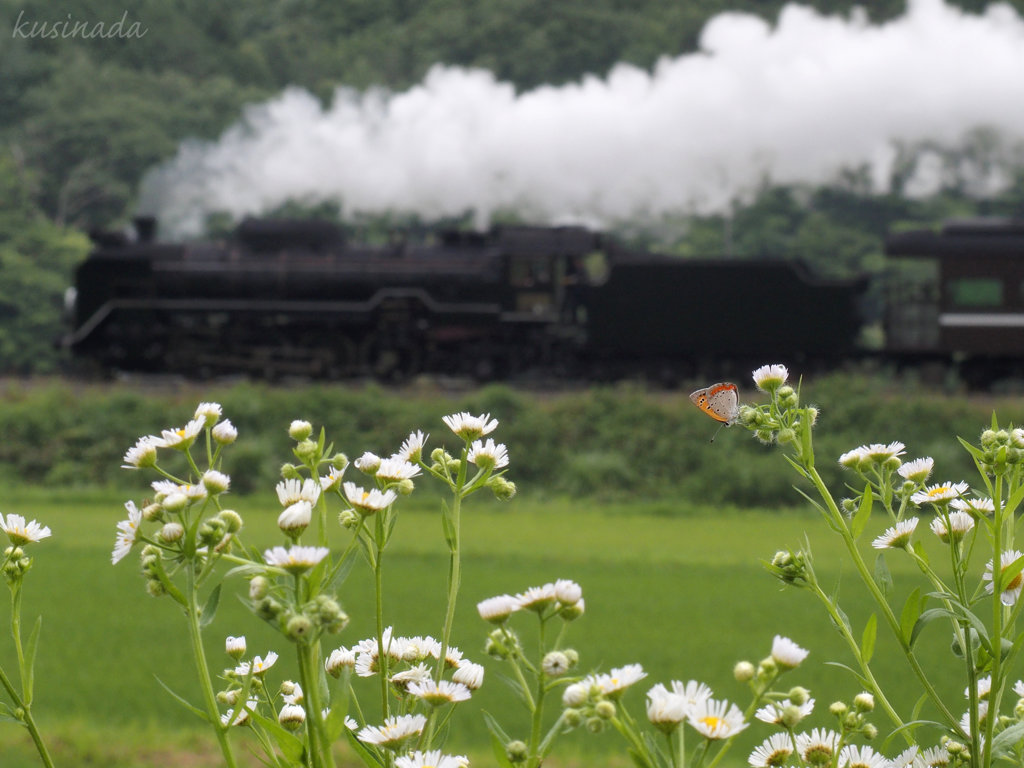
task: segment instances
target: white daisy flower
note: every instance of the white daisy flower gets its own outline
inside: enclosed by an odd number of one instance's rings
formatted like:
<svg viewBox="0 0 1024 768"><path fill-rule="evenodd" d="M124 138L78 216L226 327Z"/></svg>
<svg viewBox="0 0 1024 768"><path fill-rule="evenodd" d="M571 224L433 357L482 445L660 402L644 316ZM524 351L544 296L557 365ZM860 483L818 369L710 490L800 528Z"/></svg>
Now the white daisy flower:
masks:
<svg viewBox="0 0 1024 768"><path fill-rule="evenodd" d="M322 491L329 492L337 490L341 485L346 467L341 469L331 468L327 475L319 477Z"/></svg>
<svg viewBox="0 0 1024 768"><path fill-rule="evenodd" d="M215 425L211 431L211 435L216 442L221 445L226 445L234 443L236 441L238 434L237 428L227 419Z"/></svg>
<svg viewBox="0 0 1024 768"><path fill-rule="evenodd" d="M312 505L318 502L321 491L321 485L317 480L310 478L302 480L293 478L284 480L278 483L275 488L280 504L286 507L301 501L306 501Z"/></svg>
<svg viewBox="0 0 1024 768"><path fill-rule="evenodd" d="M890 762L886 757L877 753L869 746L863 746L847 745L840 750L838 765L842 768L889 768Z"/></svg>
<svg viewBox="0 0 1024 768"><path fill-rule="evenodd" d="M472 662L463 660L452 674L453 681L465 685L470 691L479 689L482 685L485 673L485 669L482 665Z"/></svg>
<svg viewBox="0 0 1024 768"><path fill-rule="evenodd" d="M422 457L422 452L429 435L425 435L422 431L415 431L403 442L396 456L410 462L417 463Z"/></svg>
<svg viewBox="0 0 1024 768"><path fill-rule="evenodd" d="M354 649L338 648L331 652L325 663L325 671L334 677L338 677L345 668L354 669L356 661L356 653Z"/></svg>
<svg viewBox="0 0 1024 768"><path fill-rule="evenodd" d="M358 732L357 737L360 741L396 750L408 741L421 733L426 723L427 719L423 714L394 716L386 719L384 724L380 726L367 726Z"/></svg>
<svg viewBox="0 0 1024 768"><path fill-rule="evenodd" d="M480 617L486 621L498 624L502 623L513 613L517 611L522 607L518 598L506 594L485 599L477 604L477 609Z"/></svg>
<svg viewBox="0 0 1024 768"><path fill-rule="evenodd" d="M689 712L689 705L684 697L667 689L664 685L659 683L650 689L647 693L647 699L646 710L649 721L661 730L670 731L686 719Z"/></svg>
<svg viewBox="0 0 1024 768"><path fill-rule="evenodd" d="M814 698L810 698L803 704L798 706L788 699L775 702L770 702L756 711L755 717L762 722L778 725L787 725L791 728L797 723L810 715L813 711L815 702ZM788 709L792 718L789 723L784 723Z"/></svg>
<svg viewBox="0 0 1024 768"><path fill-rule="evenodd" d="M671 686L673 693L682 697L691 709L701 702L711 699L713 695L712 691L705 683L695 680L691 680L684 684L680 681L672 681Z"/></svg>
<svg viewBox="0 0 1024 768"><path fill-rule="evenodd" d="M460 413L444 416L442 420L455 434L467 441L476 440L492 432L499 424L498 420L492 420L489 414L482 414L478 416L473 416L467 412Z"/></svg>
<svg viewBox="0 0 1024 768"><path fill-rule="evenodd" d="M282 700L287 704L301 704L304 700L304 695L300 684L290 680L282 681L281 690Z"/></svg>
<svg viewBox="0 0 1024 768"><path fill-rule="evenodd" d="M380 460L376 473L376 477L387 482L397 482L415 477L421 473L421 469L419 466L399 457L391 457L389 458Z"/></svg>
<svg viewBox="0 0 1024 768"><path fill-rule="evenodd" d="M353 462L356 468L365 474L374 475L381 462L381 458L372 452L367 451Z"/></svg>
<svg viewBox="0 0 1024 768"><path fill-rule="evenodd" d="M743 714L737 706L725 700L717 701L713 699L708 699L696 705L688 717L688 723L706 738L714 740L726 739L745 729L748 724L744 721Z"/></svg>
<svg viewBox="0 0 1024 768"><path fill-rule="evenodd" d="M282 568L294 573L299 573L314 567L329 554L329 550L325 547L300 546L296 545L287 550L283 547L277 546L264 552L264 560L268 565Z"/></svg>
<svg viewBox="0 0 1024 768"><path fill-rule="evenodd" d="M976 680L976 688L978 699L981 700L987 699L991 690L991 675ZM964 691L965 698L969 698L970 693L970 689L968 686Z"/></svg>
<svg viewBox="0 0 1024 768"><path fill-rule="evenodd" d="M435 639L429 636L418 636L412 637L402 638L401 651L401 659L410 663L421 661L431 657L437 659L441 650L441 643Z"/></svg>
<svg viewBox="0 0 1024 768"><path fill-rule="evenodd" d="M753 768L773 768L787 764L788 758L793 754L793 745L790 735L785 732L779 732L774 734L753 750L748 759L748 764Z"/></svg>
<svg viewBox="0 0 1024 768"><path fill-rule="evenodd" d="M838 461L845 468L856 469L867 460L867 455L864 447L858 447L842 454Z"/></svg>
<svg viewBox="0 0 1024 768"><path fill-rule="evenodd" d="M871 444L863 447L866 457L874 462L881 464L893 458L899 457L904 454L906 446L902 442L894 441L888 444Z"/></svg>
<svg viewBox="0 0 1024 768"><path fill-rule="evenodd" d="M367 491L351 482L344 482L343 487L344 495L351 506L360 514L367 516L386 509L394 503L397 498L397 493L392 489L385 491L374 489Z"/></svg>
<svg viewBox="0 0 1024 768"><path fill-rule="evenodd" d="M613 668L609 673L597 675L594 679L594 683L604 696L614 699L620 697L626 689L647 676L640 664L631 664L618 668Z"/></svg>
<svg viewBox="0 0 1024 768"><path fill-rule="evenodd" d="M916 768L919 766L923 768L923 764L918 762L919 752L919 748L915 745L906 749L890 761L890 768Z"/></svg>
<svg viewBox="0 0 1024 768"><path fill-rule="evenodd" d="M154 436L144 436L139 438L133 447L124 454L122 468L129 469L135 469L143 467L150 467L155 465L157 460L157 442L160 440Z"/></svg>
<svg viewBox="0 0 1024 768"><path fill-rule="evenodd" d="M923 484L931 474L934 464L934 460L930 457L923 457L904 463L896 471L906 480L919 484Z"/></svg>
<svg viewBox="0 0 1024 768"><path fill-rule="evenodd" d="M592 676L588 676L579 682L568 685L563 692L562 702L563 707L570 708L579 707L589 699L591 691L592 680Z"/></svg>
<svg viewBox="0 0 1024 768"><path fill-rule="evenodd" d="M579 584L571 580L563 579L559 579L554 584L555 596L559 603L566 605L574 605L582 599L582 589Z"/></svg>
<svg viewBox="0 0 1024 768"><path fill-rule="evenodd" d="M194 414L194 420L198 420L202 421L205 427L211 427L216 424L222 414L222 408L220 404L213 402L200 402Z"/></svg>
<svg viewBox="0 0 1024 768"><path fill-rule="evenodd" d="M914 504L921 505L927 503L939 503L953 500L961 496L969 491L969 485L965 482L946 482L932 485L923 490L916 493L911 496L911 500Z"/></svg>
<svg viewBox="0 0 1024 768"><path fill-rule="evenodd" d="M988 700L982 700L978 702L978 721L979 727L983 725L988 714L989 704ZM964 733L970 735L971 732L970 711L964 713L959 722L959 726Z"/></svg>
<svg viewBox="0 0 1024 768"><path fill-rule="evenodd" d="M234 674L240 677L245 677L249 675L251 669L254 676L262 676L275 664L278 659L278 654L273 651L269 651L265 657L255 656L252 662L242 662L234 668Z"/></svg>
<svg viewBox="0 0 1024 768"><path fill-rule="evenodd" d="M790 639L782 636L776 635L773 640L771 656L779 666L785 669L792 669L798 666L809 655L809 651L802 648Z"/></svg>
<svg viewBox="0 0 1024 768"><path fill-rule="evenodd" d="M47 526L41 526L37 521L33 520L27 523L23 516L11 513L4 517L0 516L0 527L7 535L12 545L19 546L38 541L51 536L51 529Z"/></svg>
<svg viewBox="0 0 1024 768"><path fill-rule="evenodd" d="M468 461L485 470L502 468L508 465L509 461L506 447L502 444L495 444L493 440L489 438L485 443L479 439L473 442L467 456Z"/></svg>
<svg viewBox="0 0 1024 768"><path fill-rule="evenodd" d="M948 522L941 516L936 516L930 523L931 530L945 543L949 542L952 534L952 539L960 539L974 527L974 518L968 513L964 511L955 511L948 514Z"/></svg>
<svg viewBox="0 0 1024 768"><path fill-rule="evenodd" d="M961 498L953 499L949 504L956 510L967 513L977 518L994 516L995 509L993 499L987 498Z"/></svg>
<svg viewBox="0 0 1024 768"><path fill-rule="evenodd" d="M230 488L230 477L226 474L216 470L209 470L203 474L201 480L202 486L210 493L216 494L225 492Z"/></svg>
<svg viewBox="0 0 1024 768"><path fill-rule="evenodd" d="M184 450L190 447L194 442L196 438L203 429L205 425L204 421L200 419L193 419L183 427L176 429L162 430L160 438L154 440L154 445L160 447L173 448L179 450Z"/></svg>
<svg viewBox="0 0 1024 768"><path fill-rule="evenodd" d="M908 548L911 537L914 532L919 521L918 517L913 517L902 521L891 527L886 529L884 533L873 540L872 546L877 549L883 549Z"/></svg>
<svg viewBox="0 0 1024 768"><path fill-rule="evenodd" d="M945 768L951 763L951 758L945 747L937 746L925 750L921 753L920 758L921 764L927 768ZM917 763L914 767L917 768Z"/></svg>
<svg viewBox="0 0 1024 768"><path fill-rule="evenodd" d="M415 751L410 754L396 757L395 762L395 768L468 768L469 762L465 756L450 756L442 754L439 749L427 752Z"/></svg>
<svg viewBox="0 0 1024 768"><path fill-rule="evenodd" d="M839 733L826 729L816 728L809 733L801 733L796 736L797 751L804 762L813 765L823 765L830 762L840 741Z"/></svg>
<svg viewBox="0 0 1024 768"><path fill-rule="evenodd" d="M788 376L788 370L785 365L780 364L762 365L752 373L753 380L757 388L765 392L771 393L786 383Z"/></svg>
<svg viewBox="0 0 1024 768"><path fill-rule="evenodd" d="M1000 602L1005 605L1010 606L1014 605L1019 597L1024 583L1024 573L1018 572L1008 583L1004 584L1000 596ZM1010 550L1002 553L1000 557L1000 567L1002 571L1009 567L1014 561L1021 557L1022 553L1016 550ZM985 586L986 592L990 594L994 593L993 578L993 561L989 560L986 565L986 569L982 576L983 581L987 582Z"/></svg>
<svg viewBox="0 0 1024 768"><path fill-rule="evenodd" d="M407 689L409 694L422 700L433 706L437 706L447 703L455 703L467 700L471 697L470 689L463 684L446 680L438 682L433 680L411 682Z"/></svg>
<svg viewBox="0 0 1024 768"><path fill-rule="evenodd" d="M128 518L118 523L115 545L112 555L112 564L116 564L128 554L135 542L138 534L138 530L142 517L142 512L138 510L133 501L129 501L124 504L128 514Z"/></svg>
<svg viewBox="0 0 1024 768"><path fill-rule="evenodd" d="M280 529L288 534L293 534L300 533L308 527L311 521L312 515L312 506L309 501L303 500L294 503L287 507L279 516L277 523Z"/></svg>
<svg viewBox="0 0 1024 768"><path fill-rule="evenodd" d="M255 711L258 705L258 700L254 698L250 698L246 702L244 707L236 713L236 709L230 709L220 717L221 724L226 727L230 725L245 725L249 719L251 712Z"/></svg>
<svg viewBox="0 0 1024 768"><path fill-rule="evenodd" d="M407 691L409 686L414 683L423 683L432 681L432 670L424 663L419 663L414 666L396 673L389 678L389 682L401 691Z"/></svg>
<svg viewBox="0 0 1024 768"><path fill-rule="evenodd" d="M536 587L531 587L520 593L515 597L519 602L521 608L540 612L552 605L557 601L554 584L549 583L542 586Z"/></svg>
<svg viewBox="0 0 1024 768"><path fill-rule="evenodd" d="M1019 680L1014 683L1013 689L1014 693L1018 695L1019 697L1024 698L1024 680Z"/></svg>

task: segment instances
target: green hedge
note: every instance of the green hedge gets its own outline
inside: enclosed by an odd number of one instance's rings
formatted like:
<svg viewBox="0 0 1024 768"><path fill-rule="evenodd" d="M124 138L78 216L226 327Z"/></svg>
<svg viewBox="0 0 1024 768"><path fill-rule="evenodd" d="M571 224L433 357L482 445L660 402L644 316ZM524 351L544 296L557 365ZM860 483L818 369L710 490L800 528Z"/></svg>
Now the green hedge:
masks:
<svg viewBox="0 0 1024 768"><path fill-rule="evenodd" d="M269 490L277 480L280 464L290 458L287 424L298 417L326 427L335 447L354 458L366 450L390 455L413 428L431 433L428 447L455 443L440 417L454 411L489 412L502 423L495 437L509 447L512 477L523 492L553 496L576 495L604 499L684 497L693 502L729 505L789 505L801 503L792 486L795 480L778 449L761 445L739 427L723 430L711 444L716 425L692 407L685 392L650 391L631 384L546 393L520 391L500 384L454 394L428 384L399 390L350 385L174 384L83 384L50 380L25 383L9 382L0 387L0 478L12 483L76 486L126 485L128 472L119 468L123 453L139 436L187 422L199 400L217 400L240 432L239 441L225 458L235 491ZM975 439L995 409L1003 421L1024 422L1024 402L1014 398L971 398L919 392L912 384L874 376L834 374L805 381L802 399L822 408L816 440L819 468L830 482L842 481L836 460L841 453L862 443L904 441L910 457L931 454L937 461L936 480L966 478L973 469L955 436ZM745 398L756 399L752 386L740 384Z"/></svg>

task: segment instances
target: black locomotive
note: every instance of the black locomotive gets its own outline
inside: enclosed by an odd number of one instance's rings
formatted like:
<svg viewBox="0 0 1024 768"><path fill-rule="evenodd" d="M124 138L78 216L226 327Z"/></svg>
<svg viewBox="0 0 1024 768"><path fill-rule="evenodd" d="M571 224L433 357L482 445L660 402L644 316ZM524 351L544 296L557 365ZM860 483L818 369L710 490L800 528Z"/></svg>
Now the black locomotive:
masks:
<svg viewBox="0 0 1024 768"><path fill-rule="evenodd" d="M637 375L667 378L710 376L775 359L809 366L869 355L903 362L933 360L969 363L976 374L1017 374L1024 357L1024 222L970 222L892 235L885 244L889 256L934 259L934 274L923 290L887 294L884 348L868 351L859 346L868 280L822 280L798 262L770 259L682 259L633 250L604 235L576 227L501 226L486 233L454 231L374 247L347 242L342 229L326 222L248 219L222 242L170 245L154 240L155 221L139 221L135 238L96 234L97 248L79 268L70 306L72 327L65 341L72 352L109 370L172 371L198 376L222 373L399 379L421 372L504 379L535 371L557 376L608 378Z"/></svg>
<svg viewBox="0 0 1024 768"><path fill-rule="evenodd" d="M154 241L154 221L139 222L136 238L96 234L97 249L81 264L69 302L73 327L64 341L74 354L115 370L173 371L196 375L244 371L264 377L292 373L306 376L400 378L422 371L499 379L535 371L558 375L597 377L693 375L719 360L751 365L766 359L840 359L854 350L862 322L859 304L866 282L819 280L798 263L775 260L680 259L627 249L612 239L578 227L503 226L486 233L443 231L428 242L405 241L376 247L348 243L339 227L323 222L248 219L224 242L170 245Z"/></svg>

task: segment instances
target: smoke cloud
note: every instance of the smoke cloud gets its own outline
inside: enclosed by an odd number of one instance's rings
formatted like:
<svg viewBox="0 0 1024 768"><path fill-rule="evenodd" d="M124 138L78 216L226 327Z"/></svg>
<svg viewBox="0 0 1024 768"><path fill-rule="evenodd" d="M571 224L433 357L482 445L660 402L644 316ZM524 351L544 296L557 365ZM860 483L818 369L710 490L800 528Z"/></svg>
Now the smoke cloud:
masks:
<svg viewBox="0 0 1024 768"><path fill-rule="evenodd" d="M237 218L272 208L288 200L338 201L345 215L402 211L431 219L474 211L480 223L499 210L511 210L532 221L605 223L656 218L667 214L722 210L769 178L776 183L829 183L842 169L867 168L873 190L888 191L897 178L900 192L927 195L955 173L981 195L1005 184L1009 168L1024 156L1024 20L1007 5L991 5L983 15L968 15L935 0L911 0L907 14L883 25L870 25L863 16L825 17L806 7L787 5L774 26L748 14L724 13L711 19L702 32L699 52L659 61L651 72L620 64L603 77L589 76L576 83L519 92L487 71L437 65L419 85L401 93L339 89L326 107L304 89L290 88L269 102L248 107L242 119L215 142L185 142L171 161L151 171L143 181L140 209L161 216L163 230L186 235L200 233L207 213L221 210ZM974 155L951 169L946 150L963 146L973 136Z"/></svg>

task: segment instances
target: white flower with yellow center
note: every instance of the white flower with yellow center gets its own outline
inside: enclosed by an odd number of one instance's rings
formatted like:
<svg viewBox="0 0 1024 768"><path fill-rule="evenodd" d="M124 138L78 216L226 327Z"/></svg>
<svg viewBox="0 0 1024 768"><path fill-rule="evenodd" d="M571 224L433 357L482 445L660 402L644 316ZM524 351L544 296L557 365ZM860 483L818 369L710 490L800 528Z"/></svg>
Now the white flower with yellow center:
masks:
<svg viewBox="0 0 1024 768"><path fill-rule="evenodd" d="M301 573L315 566L329 554L329 550L325 547L302 546L296 545L287 550L283 547L277 546L264 552L264 560L268 565L281 568L293 573Z"/></svg>
<svg viewBox="0 0 1024 768"><path fill-rule="evenodd" d="M521 609L519 598L506 594L485 599L477 604L478 613L483 620L498 624L504 623L511 614Z"/></svg>
<svg viewBox="0 0 1024 768"><path fill-rule="evenodd" d="M876 463L881 464L891 459L896 458L904 454L906 446L902 442L894 441L888 444L871 444L863 447L866 457L870 460Z"/></svg>
<svg viewBox="0 0 1024 768"><path fill-rule="evenodd" d="M889 528L882 534L873 540L872 546L877 549L889 549L900 548L904 549L908 547L913 534L919 521L915 516L902 521Z"/></svg>
<svg viewBox="0 0 1024 768"><path fill-rule="evenodd" d="M429 435L425 435L422 431L415 431L405 440L396 455L396 456L413 463L420 461L424 447Z"/></svg>
<svg viewBox="0 0 1024 768"><path fill-rule="evenodd" d="M469 760L464 756L451 756L442 754L439 750L425 752L415 751L410 754L396 757L395 762L395 768L468 768Z"/></svg>
<svg viewBox="0 0 1024 768"><path fill-rule="evenodd" d="M1012 578L1002 584L999 602L1010 607L1016 603L1024 586L1024 576L1019 570ZM1000 559L1000 565L1001 573L1007 569L1011 564L1022 556L1021 552L1014 550L1002 552ZM993 561L990 559L982 576L983 581L987 582L985 586L986 592L990 594L994 593L993 578Z"/></svg>
<svg viewBox="0 0 1024 768"><path fill-rule="evenodd" d="M139 438L133 447L126 452L123 458L122 468L129 469L135 469L143 467L150 467L156 464L157 458L157 444L160 439L153 436L145 436Z"/></svg>
<svg viewBox="0 0 1024 768"><path fill-rule="evenodd" d="M478 416L473 416L466 411L442 417L443 422L457 435L467 441L476 440L494 431L499 424L498 420L492 420L489 414L482 414Z"/></svg>
<svg viewBox="0 0 1024 768"><path fill-rule="evenodd" d="M444 680L440 682L428 679L410 683L407 689L409 694L424 701L433 706L437 706L448 703L455 703L467 700L472 696L468 687L460 683Z"/></svg>
<svg viewBox="0 0 1024 768"><path fill-rule="evenodd" d="M27 523L23 516L15 514L9 514L5 517L0 516L0 528L7 534L11 544L17 547L43 539L51 536L51 531L49 527L40 525L37 521L33 520Z"/></svg>
<svg viewBox="0 0 1024 768"><path fill-rule="evenodd" d="M774 636L771 652L771 656L779 666L785 669L792 669L798 666L809 655L809 651L802 648L790 639L783 636Z"/></svg>
<svg viewBox="0 0 1024 768"><path fill-rule="evenodd" d="M984 498L961 498L953 499L949 504L955 509L967 513L976 518L989 517L993 516L995 509L993 500L986 497Z"/></svg>
<svg viewBox="0 0 1024 768"><path fill-rule="evenodd" d="M934 464L934 460L930 457L922 457L905 463L900 466L897 471L904 479L917 484L923 484L931 474Z"/></svg>
<svg viewBox="0 0 1024 768"><path fill-rule="evenodd" d="M975 526L974 519L969 513L963 511L955 511L948 514L948 523L941 515L934 517L930 524L931 529L944 543L948 543L950 539L959 540Z"/></svg>
<svg viewBox="0 0 1024 768"><path fill-rule="evenodd" d="M176 429L162 430L161 434L161 438L154 440L154 445L161 447L171 448L179 450L185 450L193 444L196 438L203 429L205 425L204 421L200 419L193 419L183 427Z"/></svg>
<svg viewBox="0 0 1024 768"><path fill-rule="evenodd" d="M319 477L322 491L329 492L337 490L341 485L346 468L339 469L335 468L331 468L327 475Z"/></svg>
<svg viewBox="0 0 1024 768"><path fill-rule="evenodd" d="M265 657L255 656L252 662L243 662L234 668L234 674L240 677L247 677L250 673L255 676L262 676L275 664L279 657L277 653L273 651L269 651Z"/></svg>
<svg viewBox="0 0 1024 768"><path fill-rule="evenodd" d="M688 717L688 723L707 739L716 740L726 739L738 733L747 727L742 713L737 706L725 700L708 699L696 705Z"/></svg>
<svg viewBox="0 0 1024 768"><path fill-rule="evenodd" d="M484 470L499 469L509 465L509 461L506 446L502 444L497 444L490 438L485 442L478 440L473 442L466 459Z"/></svg>
<svg viewBox="0 0 1024 768"><path fill-rule="evenodd" d="M804 762L813 765L824 765L830 762L840 741L839 734L831 730L816 728L809 733L802 733L797 735L796 740L797 751Z"/></svg>
<svg viewBox="0 0 1024 768"><path fill-rule="evenodd" d="M398 750L403 744L419 735L422 731L427 721L426 717L420 714L410 715L393 716L386 719L382 726L367 726L358 732L357 738L361 741L394 750Z"/></svg>
<svg viewBox="0 0 1024 768"><path fill-rule="evenodd" d="M594 679L594 683L603 695L613 699L618 698L631 686L647 676L640 664L631 664L618 668L613 668L609 673L597 675Z"/></svg>
<svg viewBox="0 0 1024 768"><path fill-rule="evenodd" d="M138 528L142 519L142 512L138 509L133 501L129 501L124 504L128 514L128 518L118 523L115 544L112 554L112 564L116 564L129 553L136 540L138 533Z"/></svg>
<svg viewBox="0 0 1024 768"><path fill-rule="evenodd" d="M254 698L250 698L246 702L244 707L239 710L230 709L220 717L221 723L224 727L231 726L237 726L246 724L249 719L251 712L255 711L258 705L258 700Z"/></svg>
<svg viewBox="0 0 1024 768"><path fill-rule="evenodd" d="M923 490L916 493L911 496L911 500L914 504L921 505L928 503L942 503L951 501L960 497L969 491L969 485L965 482L946 482L932 485Z"/></svg>
<svg viewBox="0 0 1024 768"><path fill-rule="evenodd" d="M305 501L313 505L317 503L321 492L321 485L317 480L310 478L303 480L292 478L279 482L275 488L280 504L286 507L301 501Z"/></svg>
<svg viewBox="0 0 1024 768"><path fill-rule="evenodd" d="M371 515L386 509L393 504L397 497L397 493L392 489L385 491L374 489L368 491L350 482L344 482L343 487L344 495L351 506L359 513L365 516Z"/></svg>
<svg viewBox="0 0 1024 768"><path fill-rule="evenodd" d="M753 380L757 388L764 392L771 393L786 383L788 376L788 370L786 366L781 364L762 365L752 373Z"/></svg>
<svg viewBox="0 0 1024 768"><path fill-rule="evenodd" d="M664 685L659 683L650 689L647 693L647 699L646 710L649 721L663 731L669 732L686 719L689 711L689 706L684 697L667 689Z"/></svg>
<svg viewBox="0 0 1024 768"><path fill-rule="evenodd" d="M753 768L774 768L788 764L788 758L793 754L793 744L789 733L780 732L774 734L753 750L748 759L748 764Z"/></svg>
<svg viewBox="0 0 1024 768"><path fill-rule="evenodd" d="M397 482L418 476L421 472L421 468L417 465L410 462L400 457L391 457L386 459L382 459L377 467L376 476L377 478L386 482Z"/></svg>
<svg viewBox="0 0 1024 768"><path fill-rule="evenodd" d="M878 753L868 746L847 745L840 750L838 765L847 768L889 768L890 764L889 759Z"/></svg>
<svg viewBox="0 0 1024 768"><path fill-rule="evenodd" d="M814 698L809 698L804 704L800 705L793 704L788 698L777 702L770 702L756 711L755 717L762 722L777 725L786 725L791 728L797 723L808 716L813 712L815 702Z"/></svg>

